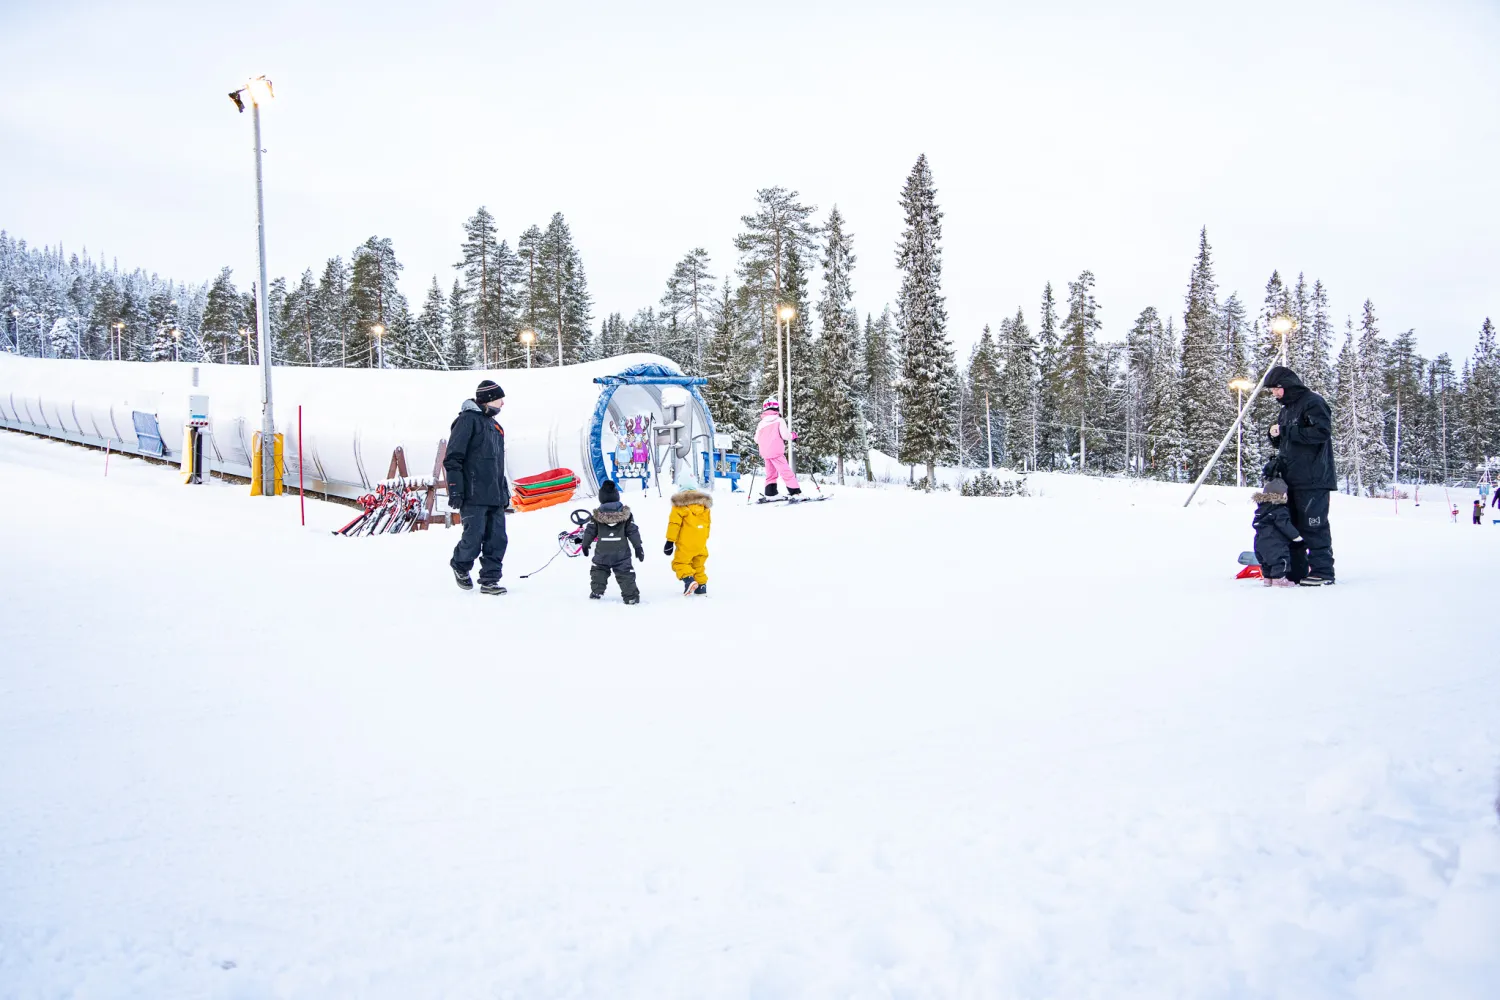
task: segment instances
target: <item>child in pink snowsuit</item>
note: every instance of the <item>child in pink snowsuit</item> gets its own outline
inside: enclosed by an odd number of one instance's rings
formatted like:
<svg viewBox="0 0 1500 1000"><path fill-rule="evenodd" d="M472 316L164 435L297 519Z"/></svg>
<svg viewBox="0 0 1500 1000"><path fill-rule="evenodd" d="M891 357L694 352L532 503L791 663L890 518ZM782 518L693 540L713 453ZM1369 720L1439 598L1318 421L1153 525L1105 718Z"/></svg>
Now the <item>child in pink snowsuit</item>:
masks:
<svg viewBox="0 0 1500 1000"><path fill-rule="evenodd" d="M763 414L755 434L759 454L765 465L765 496L777 495L777 480L784 482L789 496L798 496L801 492L799 484L786 458L786 442L797 440L797 436L781 417L778 400L772 398L766 400L763 406Z"/></svg>

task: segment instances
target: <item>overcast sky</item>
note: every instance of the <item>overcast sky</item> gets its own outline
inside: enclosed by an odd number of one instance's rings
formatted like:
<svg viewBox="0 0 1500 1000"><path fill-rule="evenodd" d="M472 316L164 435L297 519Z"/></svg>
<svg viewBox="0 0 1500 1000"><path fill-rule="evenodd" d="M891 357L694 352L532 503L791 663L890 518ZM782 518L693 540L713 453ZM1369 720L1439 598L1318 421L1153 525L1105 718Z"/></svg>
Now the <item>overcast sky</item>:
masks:
<svg viewBox="0 0 1500 1000"><path fill-rule="evenodd" d="M919 152L929 155L945 217L944 261L951 334L964 355L981 328L1023 307L1033 328L1044 281L1059 291L1085 267L1095 272L1107 339L1118 339L1147 304L1180 316L1199 227L1207 225L1223 296L1236 289L1255 313L1271 269L1324 280L1339 324L1369 296L1388 335L1414 326L1424 353L1469 354L1484 316L1499 315L1496 178L1500 165L1500 4L1489 2L1201 3L756 2L737 5L609 2L114 3L0 1L0 228L198 282L229 264L243 288L256 270L251 125L224 96L252 73L271 76L279 98L264 118L270 273L291 278L375 234L392 237L415 308L433 275L450 288L462 221L484 203L509 239L563 211L587 267L597 317L654 303L675 260L695 245L708 248L719 276L734 268L732 241L758 187L784 185L824 212L836 202L856 237L855 305L868 312L895 300L899 189Z"/></svg>

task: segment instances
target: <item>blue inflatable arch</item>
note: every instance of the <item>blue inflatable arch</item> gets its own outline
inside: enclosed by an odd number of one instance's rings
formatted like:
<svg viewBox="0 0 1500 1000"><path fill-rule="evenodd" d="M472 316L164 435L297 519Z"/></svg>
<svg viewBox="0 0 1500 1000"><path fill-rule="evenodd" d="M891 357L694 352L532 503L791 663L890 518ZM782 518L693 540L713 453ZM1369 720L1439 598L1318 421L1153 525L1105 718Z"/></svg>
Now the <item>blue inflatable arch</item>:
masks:
<svg viewBox="0 0 1500 1000"><path fill-rule="evenodd" d="M708 407L698 388L708 383L706 378L682 375L660 364L636 364L617 374L595 378L594 382L603 386L593 414L589 435L590 457L595 488L609 478L602 447L604 427L610 412L612 399L619 388L626 386L643 386L661 410L661 386L676 386L685 389L706 430L706 442L700 445L696 439L689 441L688 465L699 468L698 479L705 489L713 490L714 480L712 467L702 469L699 457L702 452L713 454L714 426Z"/></svg>

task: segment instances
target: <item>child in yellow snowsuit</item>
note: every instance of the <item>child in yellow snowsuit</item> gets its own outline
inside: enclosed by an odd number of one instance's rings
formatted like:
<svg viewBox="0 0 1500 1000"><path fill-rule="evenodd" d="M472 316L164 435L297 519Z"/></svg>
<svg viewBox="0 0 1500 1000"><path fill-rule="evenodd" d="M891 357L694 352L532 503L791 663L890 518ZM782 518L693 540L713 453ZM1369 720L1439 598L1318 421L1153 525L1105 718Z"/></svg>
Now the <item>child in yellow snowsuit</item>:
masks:
<svg viewBox="0 0 1500 1000"><path fill-rule="evenodd" d="M710 532L712 497L700 489L691 475L686 475L678 480L678 491L671 496L672 509L666 531L665 555L673 556L671 565L674 576L683 582L685 594L705 595L707 579L705 564L708 556L707 543Z"/></svg>

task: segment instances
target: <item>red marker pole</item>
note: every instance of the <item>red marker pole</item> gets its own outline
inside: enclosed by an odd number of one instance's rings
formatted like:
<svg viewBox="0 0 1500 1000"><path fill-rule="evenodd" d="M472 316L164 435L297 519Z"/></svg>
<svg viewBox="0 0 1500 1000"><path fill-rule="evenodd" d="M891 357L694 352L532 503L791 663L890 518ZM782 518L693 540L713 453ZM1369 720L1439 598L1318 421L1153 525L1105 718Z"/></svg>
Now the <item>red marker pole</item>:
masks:
<svg viewBox="0 0 1500 1000"><path fill-rule="evenodd" d="M302 426L302 407L299 403L298 412L298 452L299 474L299 502L301 510L301 524L305 527L305 496L303 466L302 439L303 435Z"/></svg>

